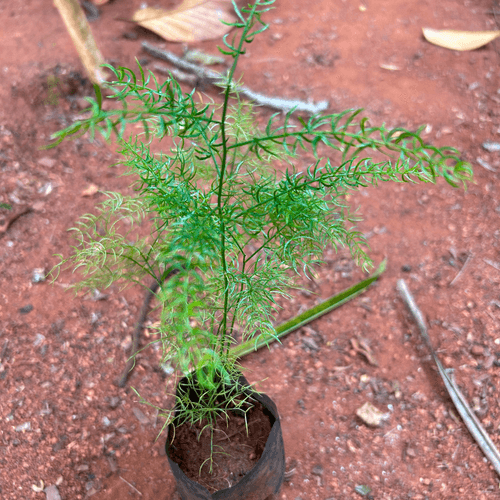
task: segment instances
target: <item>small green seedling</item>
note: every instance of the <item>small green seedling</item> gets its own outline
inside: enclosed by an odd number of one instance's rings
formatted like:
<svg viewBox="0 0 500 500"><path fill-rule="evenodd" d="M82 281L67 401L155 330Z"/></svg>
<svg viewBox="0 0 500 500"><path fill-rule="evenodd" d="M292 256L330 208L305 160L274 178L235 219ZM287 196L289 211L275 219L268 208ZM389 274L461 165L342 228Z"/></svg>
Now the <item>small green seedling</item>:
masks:
<svg viewBox="0 0 500 500"><path fill-rule="evenodd" d="M184 375L194 374L203 397L196 408L180 400L180 421L198 422L205 417L211 423L232 404L243 405L239 391L227 391L227 385L237 374L237 356L232 349L234 342L276 338L274 323L277 296L287 297L299 274L309 275L315 265L323 261L325 247L347 247L356 261L367 269L371 264L364 239L355 226L356 219L345 200L348 193L381 182L430 183L442 177L455 188L472 179L472 170L454 148L427 145L421 137L422 127L415 132L400 128L390 129L370 125L359 109L309 117L289 113L272 115L262 128L257 125L258 110L239 98L235 72L246 45L268 27L261 18L270 8L274 0L257 0L244 9L232 3L239 19L219 50L234 61L221 84L222 102L203 103L198 92L184 93L173 76L161 82L138 66L138 77L130 68L110 68L116 79L107 85L108 97L116 105L102 106L100 93L91 103L90 116L55 134L56 144L65 138L87 132L93 137L97 132L109 141L114 134L121 145L122 162L133 176L134 196L106 192L107 200L97 208L97 213L82 216L74 229L77 241L72 255L63 261L84 275L77 287L104 288L119 280L128 283L143 283L146 276L159 280L158 300L161 308L160 330L164 361L173 360ZM135 227L148 221L152 230L147 237L137 237ZM126 138L129 125L142 125L141 132Z"/></svg>

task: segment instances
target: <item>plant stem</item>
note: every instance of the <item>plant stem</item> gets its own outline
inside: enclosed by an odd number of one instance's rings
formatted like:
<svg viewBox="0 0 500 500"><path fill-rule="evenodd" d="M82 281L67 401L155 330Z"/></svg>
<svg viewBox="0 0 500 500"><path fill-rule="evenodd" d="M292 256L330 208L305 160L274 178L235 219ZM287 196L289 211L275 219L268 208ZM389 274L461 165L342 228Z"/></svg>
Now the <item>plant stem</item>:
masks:
<svg viewBox="0 0 500 500"><path fill-rule="evenodd" d="M228 145L229 138L226 129L226 122L229 103L229 98L232 88L232 83L240 54L242 54L242 48L253 25L253 20L257 6L255 2L250 12L233 57L233 63L228 75L224 96L220 125L222 149L221 164L219 175L219 183L217 197L217 203L221 237L221 263L223 271L224 281L224 303L221 329L219 332L220 343L219 348L221 354L226 360L229 352L227 338L227 318L229 311L229 286L227 274L226 251L226 231L223 210L223 202L222 197L223 193L224 175L227 167Z"/></svg>

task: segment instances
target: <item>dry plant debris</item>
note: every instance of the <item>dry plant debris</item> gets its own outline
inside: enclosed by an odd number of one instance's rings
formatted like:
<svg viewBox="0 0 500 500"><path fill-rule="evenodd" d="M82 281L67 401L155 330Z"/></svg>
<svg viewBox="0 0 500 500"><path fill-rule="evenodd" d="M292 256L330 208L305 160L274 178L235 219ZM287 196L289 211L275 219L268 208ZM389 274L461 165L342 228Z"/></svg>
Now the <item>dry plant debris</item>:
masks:
<svg viewBox="0 0 500 500"><path fill-rule="evenodd" d="M397 284L397 288L418 326L421 334L427 345L437 366L439 373L454 404L457 410L469 431L485 455L492 464L498 475L500 475L500 453L488 434L483 427L460 390L454 380L453 371L450 369L444 369L432 345L422 313L416 304L404 280L400 279Z"/></svg>
<svg viewBox="0 0 500 500"><path fill-rule="evenodd" d="M147 7L139 10L134 13L132 20L141 26L152 31L166 40L176 42L190 42L219 39L233 28L222 23L236 22L236 17L230 0L185 0L176 8L169 11L161 8Z"/></svg>
<svg viewBox="0 0 500 500"><path fill-rule="evenodd" d="M453 50L462 51L468 51L477 49L489 43L500 36L500 30L486 31L471 31L449 30L438 30L430 28L422 28L423 34L426 40L435 45Z"/></svg>

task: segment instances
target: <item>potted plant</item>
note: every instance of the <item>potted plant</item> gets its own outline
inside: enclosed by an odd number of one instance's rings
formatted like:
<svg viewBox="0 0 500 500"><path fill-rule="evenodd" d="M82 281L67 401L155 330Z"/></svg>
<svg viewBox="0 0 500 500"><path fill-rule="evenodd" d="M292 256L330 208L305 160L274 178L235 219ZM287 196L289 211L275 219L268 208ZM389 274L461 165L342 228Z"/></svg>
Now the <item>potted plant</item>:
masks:
<svg viewBox="0 0 500 500"><path fill-rule="evenodd" d="M455 187L471 179L472 171L453 148L426 145L417 131L371 126L366 118L359 119L360 110L295 118L294 111L271 116L263 128L257 127L254 107L240 99L235 74L240 55L256 35L267 28L261 17L274 0L256 0L244 9L232 3L239 19L220 51L233 61L226 77L221 79L222 103L204 103L195 91L185 94L173 76L161 83L139 66L139 79L130 68L110 68L116 79L107 85L110 99L119 105L103 109L101 91L91 103L90 116L55 134L56 143L75 134L100 132L108 141L114 132L120 144L123 161L134 177L135 196L108 193L96 214L86 214L76 225L77 242L72 256L63 261L84 274L77 287L102 288L119 279L131 283L143 282L146 276L153 278L161 315L160 329L164 360L174 360L183 378L179 383L167 443L168 455L182 498L219 498L262 499L278 491L284 474L284 452L277 408L268 397L255 393L241 374L234 343L275 339L276 296L286 296L299 273L308 274L322 259L325 246L347 246L355 260L366 268L371 265L363 237L356 229L345 196L349 191L383 181L404 182L434 182L439 176ZM200 472L217 472L218 457L227 457L231 435L226 426L234 418L247 435L255 434L254 423L260 421L265 429L257 432L260 450L250 452L251 471L242 471L239 477L223 477L227 487L205 487L196 476ZM191 438L207 447L207 455L197 464L189 479L180 467L183 442ZM134 237L134 227L147 221L152 229L147 237ZM142 123L143 131L126 139L125 134L128 123ZM315 158L308 166L301 155L308 150ZM194 445L188 443L187 462ZM379 155L375 162L369 154Z"/></svg>

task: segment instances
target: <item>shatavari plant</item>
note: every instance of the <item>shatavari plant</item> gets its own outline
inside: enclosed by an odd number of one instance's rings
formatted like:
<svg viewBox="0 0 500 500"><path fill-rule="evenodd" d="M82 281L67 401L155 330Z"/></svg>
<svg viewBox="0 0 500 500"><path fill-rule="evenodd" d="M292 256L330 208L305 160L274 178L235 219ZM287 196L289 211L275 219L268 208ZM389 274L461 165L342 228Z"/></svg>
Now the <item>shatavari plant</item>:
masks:
<svg viewBox="0 0 500 500"><path fill-rule="evenodd" d="M261 128L257 124L255 107L239 98L236 70L239 59L256 35L269 28L261 18L275 0L257 0L243 9L232 0L238 19L219 52L232 58L232 66L218 84L222 90L222 102L205 102L195 90L186 94L172 76L161 82L139 65L138 76L129 68L109 68L116 79L107 85L108 98L119 105L103 107L101 93L96 88L96 99L90 99L90 115L54 135L55 142L88 132L92 138L99 132L107 141L115 135L121 147L122 162L133 177L134 196L109 191L96 213L82 216L73 230L77 239L73 254L62 262L83 274L76 288L106 288L114 282L143 283L148 276L160 283L156 295L162 315L159 330L163 351L163 361L173 360L180 371L197 383L203 395L197 408L185 406L184 421L196 422L207 417L209 424L226 407L216 404L239 369L233 349L234 342L276 337L274 323L277 297L288 295L298 276L310 273L315 265L322 262L325 247L347 247L357 263L367 268L371 265L363 235L354 227L357 220L346 203L346 193L382 182L429 183L443 177L452 187L463 185L473 177L470 165L461 160L455 148L427 145L421 137L423 127L414 132L404 129L370 125L359 109L309 117L274 113ZM148 221L150 229L147 237L139 237L135 227ZM238 390L228 395L231 403L238 404Z"/></svg>

